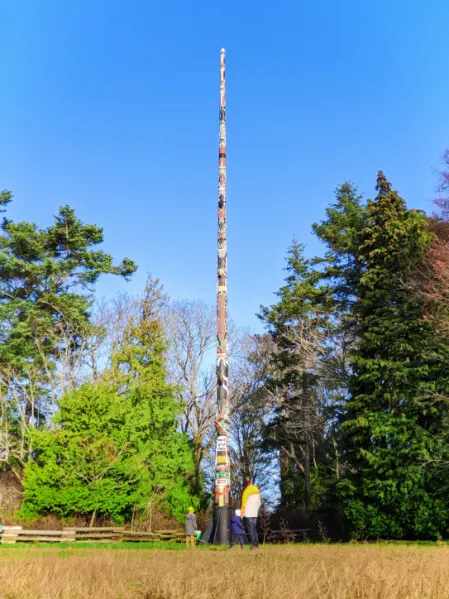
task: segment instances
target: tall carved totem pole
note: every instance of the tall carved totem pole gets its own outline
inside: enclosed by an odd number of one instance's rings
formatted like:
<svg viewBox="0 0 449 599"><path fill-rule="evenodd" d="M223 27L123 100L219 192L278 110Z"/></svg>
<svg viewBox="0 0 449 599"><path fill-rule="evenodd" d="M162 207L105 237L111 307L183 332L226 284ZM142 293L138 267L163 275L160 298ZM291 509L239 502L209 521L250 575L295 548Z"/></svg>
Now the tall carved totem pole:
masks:
<svg viewBox="0 0 449 599"><path fill-rule="evenodd" d="M226 95L225 68L225 50L223 48L220 55L220 101L219 124L219 162L218 185L218 252L217 275L217 396L218 412L215 422L217 432L215 462L215 512L213 521L204 535L208 543L223 544L228 543L229 537L228 526L230 518L230 497L231 483L229 437L229 423L230 411L228 391L228 327L227 304L227 235L226 212Z"/></svg>

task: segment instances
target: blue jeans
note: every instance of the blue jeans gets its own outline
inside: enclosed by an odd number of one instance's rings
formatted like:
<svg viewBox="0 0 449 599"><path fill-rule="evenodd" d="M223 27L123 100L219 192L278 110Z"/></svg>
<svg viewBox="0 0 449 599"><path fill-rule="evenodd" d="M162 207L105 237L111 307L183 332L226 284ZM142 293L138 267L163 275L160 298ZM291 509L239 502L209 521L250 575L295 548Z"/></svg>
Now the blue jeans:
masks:
<svg viewBox="0 0 449 599"><path fill-rule="evenodd" d="M231 539L230 547L233 547L234 544L239 544L243 549L244 541L244 535L242 534L232 534Z"/></svg>
<svg viewBox="0 0 449 599"><path fill-rule="evenodd" d="M246 521L248 529L248 534L249 540L252 546L254 547L258 547L259 545L257 529L257 517L253 518L246 518Z"/></svg>

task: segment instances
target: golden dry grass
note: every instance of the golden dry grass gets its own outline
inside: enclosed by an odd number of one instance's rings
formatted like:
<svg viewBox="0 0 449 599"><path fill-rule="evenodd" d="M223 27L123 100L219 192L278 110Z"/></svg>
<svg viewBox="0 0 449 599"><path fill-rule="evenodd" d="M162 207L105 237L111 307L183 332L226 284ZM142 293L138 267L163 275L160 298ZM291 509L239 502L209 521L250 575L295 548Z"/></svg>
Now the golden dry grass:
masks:
<svg viewBox="0 0 449 599"><path fill-rule="evenodd" d="M91 599L126 599L130 598L153 599L300 599L438 599L449 598L449 548L418 548L399 546L303 546L262 547L259 552L240 551L237 547L231 552L207 550L181 551L147 550L77 549L3 548L0 552L0 598L5 599Z"/></svg>

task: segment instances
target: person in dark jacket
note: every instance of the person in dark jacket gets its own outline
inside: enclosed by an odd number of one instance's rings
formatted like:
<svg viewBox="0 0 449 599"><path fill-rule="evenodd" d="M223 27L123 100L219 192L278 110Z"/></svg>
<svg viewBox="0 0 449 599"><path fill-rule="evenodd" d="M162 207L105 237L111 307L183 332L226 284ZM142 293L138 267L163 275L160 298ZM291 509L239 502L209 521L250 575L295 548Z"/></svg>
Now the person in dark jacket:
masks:
<svg viewBox="0 0 449 599"><path fill-rule="evenodd" d="M237 509L231 519L231 532L230 549L234 546L232 545L239 543L242 550L244 547L244 540L245 530L241 518L241 510Z"/></svg>
<svg viewBox="0 0 449 599"><path fill-rule="evenodd" d="M197 527L196 516L194 512L194 507L189 507L185 522L186 546L188 549L190 545L193 549L195 546L195 536Z"/></svg>

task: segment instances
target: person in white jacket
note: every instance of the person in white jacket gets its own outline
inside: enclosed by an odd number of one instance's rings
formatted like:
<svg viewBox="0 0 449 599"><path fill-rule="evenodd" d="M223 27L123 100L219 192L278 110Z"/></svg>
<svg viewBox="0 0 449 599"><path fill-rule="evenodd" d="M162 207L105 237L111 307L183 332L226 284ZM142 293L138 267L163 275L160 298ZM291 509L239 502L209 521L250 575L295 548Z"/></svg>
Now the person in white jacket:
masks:
<svg viewBox="0 0 449 599"><path fill-rule="evenodd" d="M258 515L261 504L261 500L260 491L258 487L254 485L249 477L246 477L246 481L247 485L243 493L242 498L241 517L244 518L248 528L248 535L251 545L251 549L257 549L259 545L257 529L257 523Z"/></svg>

